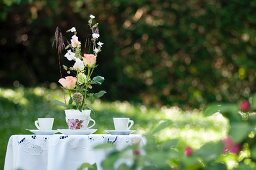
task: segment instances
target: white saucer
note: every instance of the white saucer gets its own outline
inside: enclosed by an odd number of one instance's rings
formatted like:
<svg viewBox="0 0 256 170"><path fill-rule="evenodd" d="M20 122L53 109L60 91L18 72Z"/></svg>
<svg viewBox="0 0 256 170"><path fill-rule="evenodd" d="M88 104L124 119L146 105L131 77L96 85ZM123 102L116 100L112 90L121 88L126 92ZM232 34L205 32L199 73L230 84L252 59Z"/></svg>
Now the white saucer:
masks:
<svg viewBox="0 0 256 170"><path fill-rule="evenodd" d="M57 130L37 130L39 129L35 130L31 129L25 129L35 134L36 135L52 135L58 132Z"/></svg>
<svg viewBox="0 0 256 170"><path fill-rule="evenodd" d="M73 129L75 130L71 129L57 129L58 131L59 132L66 135L88 135L93 133L97 131L97 129Z"/></svg>
<svg viewBox="0 0 256 170"><path fill-rule="evenodd" d="M105 130L105 132L110 134L113 135L128 135L135 132L135 130Z"/></svg>

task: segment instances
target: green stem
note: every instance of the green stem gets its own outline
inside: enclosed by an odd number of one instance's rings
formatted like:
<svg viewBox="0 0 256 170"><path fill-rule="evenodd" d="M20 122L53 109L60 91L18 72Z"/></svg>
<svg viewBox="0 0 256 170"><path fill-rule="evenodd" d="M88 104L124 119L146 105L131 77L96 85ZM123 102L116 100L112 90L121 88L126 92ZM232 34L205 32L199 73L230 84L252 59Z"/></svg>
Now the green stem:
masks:
<svg viewBox="0 0 256 170"><path fill-rule="evenodd" d="M92 68L88 67L87 77L90 78L90 73L91 69Z"/></svg>
<svg viewBox="0 0 256 170"><path fill-rule="evenodd" d="M83 94L83 100L81 104L81 111L83 109L83 105L84 105L87 91L87 87L86 86L85 92Z"/></svg>
<svg viewBox="0 0 256 170"><path fill-rule="evenodd" d="M68 90L69 96L68 107L69 106L70 108L70 105L72 106L72 102L71 104L69 102L70 101L72 97L71 94L71 90Z"/></svg>
<svg viewBox="0 0 256 170"><path fill-rule="evenodd" d="M93 67L90 73L90 78L94 70L94 67Z"/></svg>

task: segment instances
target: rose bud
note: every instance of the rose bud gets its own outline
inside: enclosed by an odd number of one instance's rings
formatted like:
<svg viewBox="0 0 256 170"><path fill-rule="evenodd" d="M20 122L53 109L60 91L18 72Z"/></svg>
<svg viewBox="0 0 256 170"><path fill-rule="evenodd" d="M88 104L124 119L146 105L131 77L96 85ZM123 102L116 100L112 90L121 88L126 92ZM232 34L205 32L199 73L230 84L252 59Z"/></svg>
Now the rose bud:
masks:
<svg viewBox="0 0 256 170"><path fill-rule="evenodd" d="M224 153L230 152L236 154L238 154L240 151L240 146L234 142L232 138L231 137L227 137L223 139L222 142L224 145Z"/></svg>
<svg viewBox="0 0 256 170"><path fill-rule="evenodd" d="M186 146L184 150L184 154L187 156L193 155L192 154L193 151L191 147L187 146Z"/></svg>
<svg viewBox="0 0 256 170"><path fill-rule="evenodd" d="M250 111L250 105L249 101L245 100L247 101L242 101L240 104L240 110L244 112L246 112Z"/></svg>
<svg viewBox="0 0 256 170"><path fill-rule="evenodd" d="M140 150L136 149L137 150L133 150L133 155L136 155L137 156L141 154Z"/></svg>

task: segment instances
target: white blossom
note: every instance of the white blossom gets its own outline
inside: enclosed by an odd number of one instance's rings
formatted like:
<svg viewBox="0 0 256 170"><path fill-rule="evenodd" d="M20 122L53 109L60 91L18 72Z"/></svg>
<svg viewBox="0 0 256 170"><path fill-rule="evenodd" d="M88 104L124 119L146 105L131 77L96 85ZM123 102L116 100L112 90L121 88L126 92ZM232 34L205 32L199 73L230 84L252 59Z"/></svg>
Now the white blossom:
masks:
<svg viewBox="0 0 256 170"><path fill-rule="evenodd" d="M97 46L98 44L101 48L103 44L105 44L99 41L97 44Z"/></svg>
<svg viewBox="0 0 256 170"><path fill-rule="evenodd" d="M95 16L91 14L90 17L92 19L96 18L95 17Z"/></svg>
<svg viewBox="0 0 256 170"><path fill-rule="evenodd" d="M94 50L94 53L98 54L96 53L100 52L100 49L96 48L94 48L93 52Z"/></svg>
<svg viewBox="0 0 256 170"><path fill-rule="evenodd" d="M77 36L75 35L73 35L71 41L71 45L73 48L77 47L81 45L81 42L79 41Z"/></svg>
<svg viewBox="0 0 256 170"><path fill-rule="evenodd" d="M101 36L97 33L93 33L92 36L93 39L97 39Z"/></svg>
<svg viewBox="0 0 256 170"><path fill-rule="evenodd" d="M76 28L74 27L73 27L66 32L76 32Z"/></svg>
<svg viewBox="0 0 256 170"><path fill-rule="evenodd" d="M75 57L75 53L74 53L70 50L68 50L66 54L63 56L66 57L69 61L77 59Z"/></svg>
<svg viewBox="0 0 256 170"><path fill-rule="evenodd" d="M84 65L83 61L78 58L76 58L76 61L73 66L73 69L78 70L83 70L84 69Z"/></svg>

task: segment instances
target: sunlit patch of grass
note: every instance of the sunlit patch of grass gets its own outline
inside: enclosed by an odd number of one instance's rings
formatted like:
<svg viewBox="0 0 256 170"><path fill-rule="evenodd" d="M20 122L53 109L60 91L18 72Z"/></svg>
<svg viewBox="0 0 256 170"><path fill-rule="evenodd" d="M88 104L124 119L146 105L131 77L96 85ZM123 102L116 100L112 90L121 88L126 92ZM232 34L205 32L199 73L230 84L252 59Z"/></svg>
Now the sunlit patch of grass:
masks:
<svg viewBox="0 0 256 170"><path fill-rule="evenodd" d="M226 136L227 132L228 121L221 114L217 113L209 117L204 117L203 113L198 110L192 110L188 112L185 112L176 107L171 108L164 108L162 109L165 114L167 119L171 120L173 122L171 126L161 132L159 136L160 140L173 139L177 138L183 141L186 145L190 145L194 148L198 148L207 142L212 141L217 141L221 139Z"/></svg>
<svg viewBox="0 0 256 170"><path fill-rule="evenodd" d="M139 133L145 133L150 131L163 120L170 120L174 123L169 127L157 135L160 141L163 140L177 138L183 141L185 144L190 145L196 148L200 147L203 143L220 139L226 134L227 121L223 117L216 115L212 117L204 117L202 113L199 110L183 111L177 107L164 107L160 108L152 107L147 107L141 104L132 104L129 102L122 102L120 101L110 102L98 100L92 104L93 113L91 114L92 118L96 120L97 133L104 133L104 129L114 129L112 117L129 117L135 121L133 128ZM34 121L39 117L55 117L54 129L61 128L67 128L65 121L64 108L59 106L54 103L54 100L64 101L64 94L62 90L58 89L53 90L40 87L35 88L26 88L8 89L0 88L0 116L1 120L0 129L1 136L0 145L0 166L3 166L5 151L9 137L14 134L29 134L29 132L24 129L34 129Z"/></svg>
<svg viewBox="0 0 256 170"><path fill-rule="evenodd" d="M19 89L16 91L12 89L0 89L0 96L8 100L13 102L15 104L25 105L29 102L28 101L24 96L24 91L20 89Z"/></svg>

